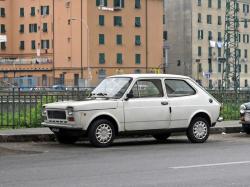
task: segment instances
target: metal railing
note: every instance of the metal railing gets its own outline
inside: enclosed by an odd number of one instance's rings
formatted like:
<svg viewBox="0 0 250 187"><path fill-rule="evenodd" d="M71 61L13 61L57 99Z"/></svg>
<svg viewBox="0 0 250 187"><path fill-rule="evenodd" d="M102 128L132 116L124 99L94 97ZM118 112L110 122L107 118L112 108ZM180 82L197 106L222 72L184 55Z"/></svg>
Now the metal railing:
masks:
<svg viewBox="0 0 250 187"><path fill-rule="evenodd" d="M69 100L83 100L88 97L91 92L92 88L82 88L76 87L78 88L73 88L62 90L44 89L46 90L34 89L21 90L20 88L16 89L16 88L5 90L0 90L0 129L7 128L22 128L39 127L41 126L42 116L41 117L42 106L47 103Z"/></svg>
<svg viewBox="0 0 250 187"><path fill-rule="evenodd" d="M94 88L87 88L71 87L69 88L64 88L60 90L55 90L55 88L8 88L0 90L0 129L7 128L21 128L40 127L42 119L41 113L43 104L55 102L59 101L74 100L83 100L88 97L91 92ZM223 108L221 114L225 120L239 120L240 117L239 112L239 108L241 104L250 101L250 90L248 91L240 91L238 94L238 103L235 102L235 95L234 91L229 91L224 94L223 103ZM222 93L218 90L208 90L218 101L222 102Z"/></svg>

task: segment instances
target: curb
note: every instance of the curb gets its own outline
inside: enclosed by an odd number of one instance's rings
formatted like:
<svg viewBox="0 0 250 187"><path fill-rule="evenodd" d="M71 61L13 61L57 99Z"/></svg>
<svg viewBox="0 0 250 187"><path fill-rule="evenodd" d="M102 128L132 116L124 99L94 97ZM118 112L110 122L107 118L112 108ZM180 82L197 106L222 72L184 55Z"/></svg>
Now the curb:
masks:
<svg viewBox="0 0 250 187"><path fill-rule="evenodd" d="M34 141L35 142L44 142L55 141L55 137L53 133L45 133L41 134L37 133L25 134L13 134L15 133L9 134L1 134L1 131L0 134L0 143L15 142L30 142ZM210 130L210 134L214 134L231 133L238 133L242 131L242 130L241 126L237 126L233 127L212 127ZM184 133L179 133L175 135L182 135L186 133ZM128 138L129 136L125 136ZM135 137L133 136L131 136L131 137Z"/></svg>

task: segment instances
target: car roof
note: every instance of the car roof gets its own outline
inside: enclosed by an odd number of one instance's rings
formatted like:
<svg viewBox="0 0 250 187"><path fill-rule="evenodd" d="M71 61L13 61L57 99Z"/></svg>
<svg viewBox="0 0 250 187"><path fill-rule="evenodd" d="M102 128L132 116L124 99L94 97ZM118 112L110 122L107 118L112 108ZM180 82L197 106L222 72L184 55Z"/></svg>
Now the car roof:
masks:
<svg viewBox="0 0 250 187"><path fill-rule="evenodd" d="M122 74L118 75L114 75L109 77L124 77L139 78L186 78L184 79L188 78L189 80L189 77L180 75L170 74Z"/></svg>

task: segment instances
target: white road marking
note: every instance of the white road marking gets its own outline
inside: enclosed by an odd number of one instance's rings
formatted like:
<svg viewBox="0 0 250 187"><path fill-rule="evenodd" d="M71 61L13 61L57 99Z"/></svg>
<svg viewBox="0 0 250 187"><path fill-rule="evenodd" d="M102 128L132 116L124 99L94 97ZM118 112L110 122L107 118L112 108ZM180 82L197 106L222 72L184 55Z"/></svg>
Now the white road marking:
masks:
<svg viewBox="0 0 250 187"><path fill-rule="evenodd" d="M239 161L237 162L230 162L220 163L208 164L196 165L182 166L170 167L170 169L184 169L193 168L208 167L220 166L229 165L233 165L246 164L250 164L250 161Z"/></svg>

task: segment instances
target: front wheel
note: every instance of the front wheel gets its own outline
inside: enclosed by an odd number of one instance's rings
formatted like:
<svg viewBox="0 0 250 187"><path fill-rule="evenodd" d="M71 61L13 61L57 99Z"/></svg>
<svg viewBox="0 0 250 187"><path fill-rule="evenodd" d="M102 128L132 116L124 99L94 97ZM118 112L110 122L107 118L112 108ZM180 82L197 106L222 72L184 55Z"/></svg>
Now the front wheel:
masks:
<svg viewBox="0 0 250 187"><path fill-rule="evenodd" d="M111 145L115 136L115 132L113 124L108 120L104 119L100 119L95 121L94 121L90 127L88 134L89 139L92 145L93 145L96 147L107 147Z"/></svg>
<svg viewBox="0 0 250 187"><path fill-rule="evenodd" d="M197 117L192 120L187 130L187 136L189 140L193 143L202 143L206 141L208 139L209 135L209 124L206 119L205 119L201 117Z"/></svg>

